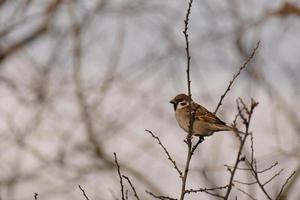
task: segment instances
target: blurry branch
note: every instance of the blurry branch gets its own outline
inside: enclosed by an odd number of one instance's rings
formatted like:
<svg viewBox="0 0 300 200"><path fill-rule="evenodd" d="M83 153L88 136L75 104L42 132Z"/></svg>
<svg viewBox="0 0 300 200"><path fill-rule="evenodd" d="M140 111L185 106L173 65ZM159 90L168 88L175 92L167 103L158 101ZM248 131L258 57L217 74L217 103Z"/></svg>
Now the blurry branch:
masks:
<svg viewBox="0 0 300 200"><path fill-rule="evenodd" d="M84 189L79 185L78 184L79 189L83 192L82 193L86 200L89 200L88 196L86 194Z"/></svg>
<svg viewBox="0 0 300 200"><path fill-rule="evenodd" d="M34 199L37 200L38 200L38 193L35 193L34 195Z"/></svg>
<svg viewBox="0 0 300 200"><path fill-rule="evenodd" d="M53 0L48 6L44 14L45 15L45 19L40 26L39 26L28 35L23 38L19 41L18 41L3 49L0 48L0 63L4 61L8 56L10 56L16 52L23 47L35 41L46 33L47 33L49 26L55 12L59 6L61 4L62 0Z"/></svg>
<svg viewBox="0 0 300 200"><path fill-rule="evenodd" d="M100 87L98 92L101 96L93 102L91 107L94 108L100 109L102 104L100 103L104 102L105 98L109 97L110 96L106 94L110 91L110 89L116 81L116 73L120 65L121 56L123 52L124 47L125 35L125 28L124 23L122 20L120 23L118 32L114 47L111 52L110 55L109 61L110 61L109 65L105 71L103 75L103 81L101 78L101 83L99 83Z"/></svg>
<svg viewBox="0 0 300 200"><path fill-rule="evenodd" d="M2 30L0 30L0 37L1 39L9 34L17 28L19 28L21 26L26 25L26 23L27 23L44 15L42 14L44 13L40 13L36 14L33 14L33 15L22 18L18 21L12 24L10 24L7 26Z"/></svg>
<svg viewBox="0 0 300 200"><path fill-rule="evenodd" d="M91 115L91 111L90 106L87 102L86 95L84 91L82 73L82 57L84 56L82 50L81 38L82 30L82 24L77 22L74 13L74 9L71 4L69 8L70 14L70 18L74 20L72 29L73 35L74 44L73 55L73 79L75 87L75 93L80 113L80 117L82 121L89 141L92 145L95 154L97 158L104 162L108 167L114 167L114 162L107 156L103 150L104 144L99 141L99 135L96 131L94 127L94 121ZM145 176L145 175L141 173L129 166L124 164L123 168L129 172L142 182L149 186L153 190L160 193L160 189L150 182Z"/></svg>
<svg viewBox="0 0 300 200"><path fill-rule="evenodd" d="M82 28L78 22L77 22L75 17L74 15L74 11L71 7L70 10L70 17L74 20L72 29L73 29L74 48L73 51L73 80L74 82L77 101L80 112L80 116L86 131L86 133L90 142L93 146L95 154L96 154L98 158L104 159L104 155L102 147L95 132L92 119L90 115L89 108L86 101L86 97L84 93L83 83L82 78L82 53L81 34Z"/></svg>
<svg viewBox="0 0 300 200"><path fill-rule="evenodd" d="M149 133L153 138L157 140L159 145L160 145L166 154L169 160L170 160L173 165L173 166L178 173L180 177L181 178L182 178L182 174L183 175L181 170L178 167L175 161L171 156L167 149L165 147L161 142L159 138L160 137L156 137L158 136L154 135L152 131L146 129L145 131Z"/></svg>
<svg viewBox="0 0 300 200"><path fill-rule="evenodd" d="M220 99L214 112L213 112L215 115L222 104L222 102L225 97L229 91L230 91L231 87L236 79L241 73L243 69L245 69L248 65L248 64L253 58L256 52L259 47L260 43L260 41L258 41L255 48L254 49L251 54L244 63L239 69L237 73L233 75L233 77L224 93L222 94L224 95L221 95Z"/></svg>
<svg viewBox="0 0 300 200"><path fill-rule="evenodd" d="M230 193L232 189L234 178L236 172L238 168L238 166L240 162L245 160L245 157L242 157L242 153L246 140L250 133L249 132L249 128L253 112L255 108L258 104L258 102L255 102L252 98L251 101L250 109L248 109L242 99L240 99L237 102L237 107L239 114L239 115L243 121L244 124L246 129L245 133L246 134L242 136L242 141L241 139L240 144L236 159L233 169L228 168L228 170L230 173L231 174L230 179L228 184L228 188L224 197L224 200L227 200L229 197ZM243 110L247 110L247 115L246 117L242 111ZM239 102L242 104L242 109L240 106Z"/></svg>
<svg viewBox="0 0 300 200"><path fill-rule="evenodd" d="M4 5L6 2L6 0L0 0L0 7Z"/></svg>

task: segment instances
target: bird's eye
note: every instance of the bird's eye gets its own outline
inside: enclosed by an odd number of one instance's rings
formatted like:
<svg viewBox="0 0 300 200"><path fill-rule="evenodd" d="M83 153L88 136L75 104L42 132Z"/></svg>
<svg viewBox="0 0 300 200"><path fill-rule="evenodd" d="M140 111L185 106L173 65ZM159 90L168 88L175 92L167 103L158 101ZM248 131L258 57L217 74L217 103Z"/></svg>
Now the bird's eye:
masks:
<svg viewBox="0 0 300 200"><path fill-rule="evenodd" d="M182 106L184 106L188 103L184 102L181 102L180 105Z"/></svg>

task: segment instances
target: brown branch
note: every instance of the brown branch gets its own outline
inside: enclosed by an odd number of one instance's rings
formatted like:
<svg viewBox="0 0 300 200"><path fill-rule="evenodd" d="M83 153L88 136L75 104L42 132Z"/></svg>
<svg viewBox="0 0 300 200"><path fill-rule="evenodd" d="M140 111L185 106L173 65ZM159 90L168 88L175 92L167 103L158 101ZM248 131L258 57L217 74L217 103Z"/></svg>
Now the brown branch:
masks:
<svg viewBox="0 0 300 200"><path fill-rule="evenodd" d="M279 193L278 194L275 199L275 200L279 200L283 191L285 187L288 183L291 178L295 175L296 171L294 171L286 180L285 182L282 186Z"/></svg>
<svg viewBox="0 0 300 200"><path fill-rule="evenodd" d="M251 166L251 164L246 158L246 162L249 166L250 169L251 167L251 171L253 176L257 182L258 185L261 189L265 195L269 200L273 200L272 199L271 197L265 189L264 187L264 183L263 185L259 179L258 174L257 172L256 174L256 167L254 168L252 164Z"/></svg>
<svg viewBox="0 0 300 200"><path fill-rule="evenodd" d="M37 28L20 40L9 46L4 49L0 49L0 63L2 62L8 57L12 55L19 50L25 46L35 41L46 34L48 30L50 23L50 22L53 18L54 13L61 4L62 0L53 0L47 7L44 12L45 18L41 24Z"/></svg>
<svg viewBox="0 0 300 200"><path fill-rule="evenodd" d="M86 200L89 200L88 196L86 194L84 189L79 185L78 184L79 189L83 192L82 193Z"/></svg>
<svg viewBox="0 0 300 200"><path fill-rule="evenodd" d="M190 70L190 64L191 58L189 48L189 37L188 32L189 18L191 11L193 0L190 0L188 4L188 8L187 9L185 18L184 23L185 24L183 33L185 37L186 46L185 51L186 49L187 65L186 71L187 77L188 94L189 112L189 117L190 121L189 126L189 136L191 139L193 130L193 128L192 126L193 122L191 108L191 95L192 97L191 91L191 87Z"/></svg>
<svg viewBox="0 0 300 200"><path fill-rule="evenodd" d="M125 200L128 200L128 189L126 189L125 192Z"/></svg>
<svg viewBox="0 0 300 200"><path fill-rule="evenodd" d="M35 193L34 195L34 199L37 200L38 200L38 193Z"/></svg>
<svg viewBox="0 0 300 200"><path fill-rule="evenodd" d="M236 180L233 180L233 182L245 185L252 185L257 184L257 181L249 182L244 182Z"/></svg>
<svg viewBox="0 0 300 200"><path fill-rule="evenodd" d="M130 186L133 191L134 195L135 196L137 200L141 200L140 199L138 196L134 186L133 185L129 178L130 177L128 177L124 175L121 176L126 179Z"/></svg>
<svg viewBox="0 0 300 200"><path fill-rule="evenodd" d="M192 145L192 138L193 128L194 116L192 116L191 99L192 94L191 93L191 89L190 68L190 64L191 58L189 50L189 37L188 32L189 18L191 11L193 0L189 0L188 6L184 22L184 28L183 33L185 37L186 48L184 49L186 50L187 64L186 72L187 76L188 96L189 112L189 130L188 134L186 138L186 142L188 149L186 162L184 172L181 180L182 180L181 192L180 196L180 200L183 200L185 195L186 187L187 176L188 176L190 162L193 154Z"/></svg>
<svg viewBox="0 0 300 200"><path fill-rule="evenodd" d="M158 141L158 143L162 148L166 154L168 158L171 162L173 165L173 166L180 176L181 178L182 176L182 172L178 167L174 159L173 159L168 151L162 143L160 139L155 135L154 134L152 131L145 129L145 131L149 133L149 135L150 133L152 137Z"/></svg>
<svg viewBox="0 0 300 200"><path fill-rule="evenodd" d="M157 199L164 200L178 200L167 196L160 196L156 195L151 192L146 190L145 192L151 196Z"/></svg>
<svg viewBox="0 0 300 200"><path fill-rule="evenodd" d="M212 188L208 188L192 189L186 190L185 193L194 193L203 192L213 196L218 197L224 199L224 196L218 195L220 194L211 193L210 191L220 190L225 189L229 187L230 186L226 185L224 186L216 187Z"/></svg>
<svg viewBox="0 0 300 200"><path fill-rule="evenodd" d="M244 117L242 113L242 110L247 109L245 104L243 104L244 109L239 107L239 104L237 104L237 107L241 118L244 118L244 124L246 128L245 134L242 139L237 155L236 160L234 166L232 170L229 170L231 174L230 179L228 184L229 186L226 192L226 194L224 198L224 200L227 200L229 197L230 193L232 189L233 182L236 171L240 162L245 160L245 158L240 155L242 155L242 151L244 147L246 140L249 135L249 127L251 120L253 112L255 108L258 104L258 102L255 102L252 98L251 101L250 111L247 118ZM241 98L239 101L242 102Z"/></svg>
<svg viewBox="0 0 300 200"><path fill-rule="evenodd" d="M124 188L122 176L120 171L120 167L118 162L116 153L114 151L114 155L115 163L116 164L118 173L120 180L121 194L122 200L125 200L124 193Z"/></svg>
<svg viewBox="0 0 300 200"><path fill-rule="evenodd" d="M263 173L267 171L272 169L274 167L278 165L278 162L275 162L274 164L267 168L259 171L255 171L258 173Z"/></svg>
<svg viewBox="0 0 300 200"><path fill-rule="evenodd" d="M269 183L275 178L280 175L283 170L282 168L280 171L279 171L275 174L268 180L264 183L261 185L263 186L267 185Z"/></svg>
<svg viewBox="0 0 300 200"><path fill-rule="evenodd" d="M213 112L215 115L222 104L222 102L225 97L229 91L230 91L231 87L238 76L241 74L242 70L246 68L249 63L253 58L256 52L259 47L260 43L260 41L258 41L256 46L249 57L247 59L244 63L239 69L237 73L233 75L233 77L224 93L221 96L217 106L214 112Z"/></svg>
<svg viewBox="0 0 300 200"><path fill-rule="evenodd" d="M243 168L237 167L238 171L239 170L251 171L251 169L249 168ZM234 168L235 167L231 166L225 164L224 166L230 169Z"/></svg>
<svg viewBox="0 0 300 200"><path fill-rule="evenodd" d="M236 189L250 198L250 199L255 200L256 200L253 196L243 190L239 188Z"/></svg>

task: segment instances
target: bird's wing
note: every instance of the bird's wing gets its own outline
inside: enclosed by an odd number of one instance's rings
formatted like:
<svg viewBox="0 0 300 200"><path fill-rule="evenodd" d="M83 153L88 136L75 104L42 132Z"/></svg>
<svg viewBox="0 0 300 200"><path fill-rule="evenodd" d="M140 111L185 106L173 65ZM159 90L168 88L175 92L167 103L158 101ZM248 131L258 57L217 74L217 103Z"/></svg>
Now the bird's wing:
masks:
<svg viewBox="0 0 300 200"><path fill-rule="evenodd" d="M226 124L215 115L202 106L195 103L193 104L192 105L193 114L194 114L196 120L203 121L208 123L224 125Z"/></svg>

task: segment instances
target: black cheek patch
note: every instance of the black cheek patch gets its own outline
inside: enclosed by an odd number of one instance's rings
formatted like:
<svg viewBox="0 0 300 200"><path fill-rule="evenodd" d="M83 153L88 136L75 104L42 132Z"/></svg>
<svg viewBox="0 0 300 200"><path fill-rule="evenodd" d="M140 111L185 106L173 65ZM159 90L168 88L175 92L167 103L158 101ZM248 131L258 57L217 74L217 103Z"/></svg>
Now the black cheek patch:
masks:
<svg viewBox="0 0 300 200"><path fill-rule="evenodd" d="M177 107L177 103L174 103L173 105L174 109L175 111Z"/></svg>

